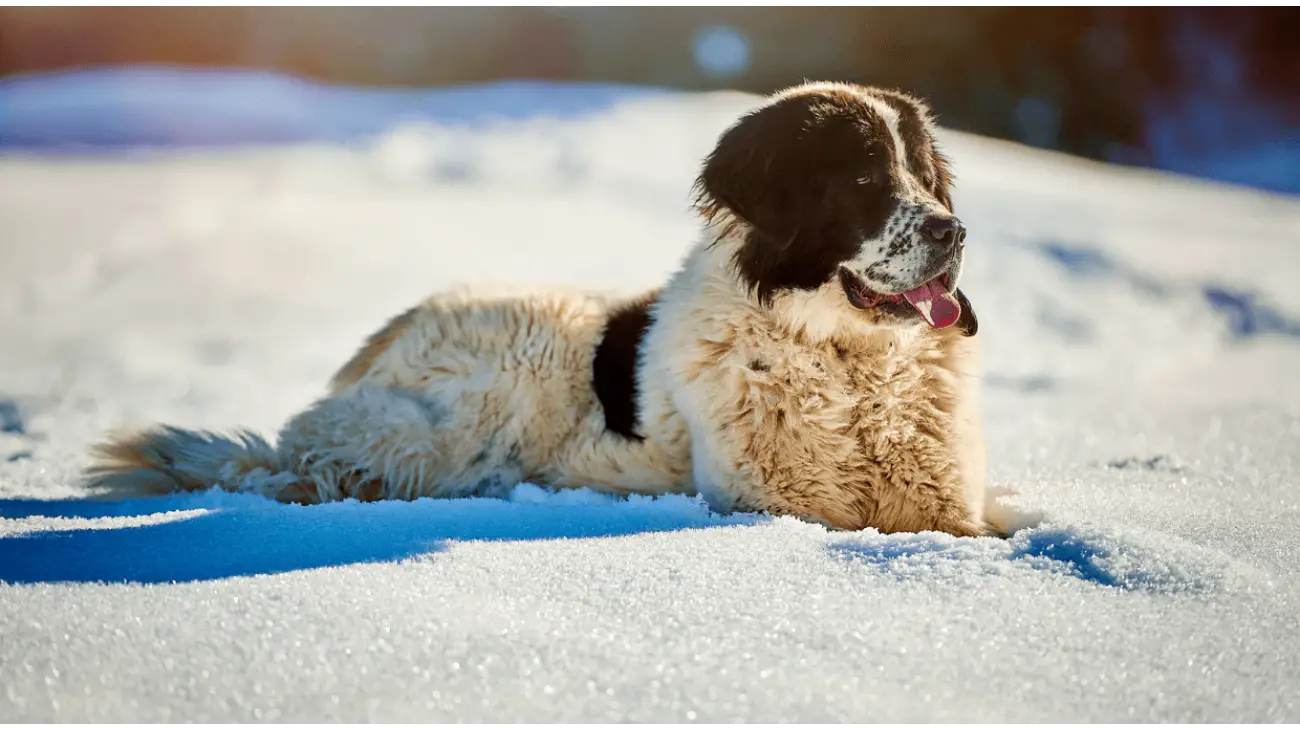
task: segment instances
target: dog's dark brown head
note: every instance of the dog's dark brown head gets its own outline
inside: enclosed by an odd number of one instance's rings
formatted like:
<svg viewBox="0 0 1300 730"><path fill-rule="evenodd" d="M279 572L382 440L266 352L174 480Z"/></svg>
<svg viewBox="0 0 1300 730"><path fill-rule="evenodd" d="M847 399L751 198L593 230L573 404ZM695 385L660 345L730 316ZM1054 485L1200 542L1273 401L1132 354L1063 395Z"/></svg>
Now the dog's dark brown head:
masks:
<svg viewBox="0 0 1300 730"><path fill-rule="evenodd" d="M740 276L763 304L787 290L815 290L837 282L848 304L885 322L913 322L922 317L936 328L958 325L969 335L978 327L970 304L957 289L964 254L965 228L952 213L949 166L935 144L929 110L923 103L903 93L847 84L807 84L776 95L770 102L742 118L721 136L696 184L698 205L706 217L737 222L745 238L734 259Z"/></svg>

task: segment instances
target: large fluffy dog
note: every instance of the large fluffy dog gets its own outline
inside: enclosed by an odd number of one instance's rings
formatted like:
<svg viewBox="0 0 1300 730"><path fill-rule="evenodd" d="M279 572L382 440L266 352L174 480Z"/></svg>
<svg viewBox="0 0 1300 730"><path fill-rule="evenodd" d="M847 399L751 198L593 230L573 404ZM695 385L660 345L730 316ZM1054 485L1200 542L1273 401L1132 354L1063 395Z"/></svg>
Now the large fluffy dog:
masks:
<svg viewBox="0 0 1300 730"><path fill-rule="evenodd" d="M227 437L163 427L98 446L91 484L135 493L222 488L306 503L352 498L364 500L501 494L520 481L625 494L700 493L714 509L794 515L838 528L984 535L984 450L976 414L975 316L958 285L966 231L951 211L949 169L935 142L928 109L902 93L842 84L807 84L778 94L723 133L696 182L704 234L665 287L630 300L573 292L439 294L386 323L334 377L328 395L287 423L274 447L250 433Z"/></svg>

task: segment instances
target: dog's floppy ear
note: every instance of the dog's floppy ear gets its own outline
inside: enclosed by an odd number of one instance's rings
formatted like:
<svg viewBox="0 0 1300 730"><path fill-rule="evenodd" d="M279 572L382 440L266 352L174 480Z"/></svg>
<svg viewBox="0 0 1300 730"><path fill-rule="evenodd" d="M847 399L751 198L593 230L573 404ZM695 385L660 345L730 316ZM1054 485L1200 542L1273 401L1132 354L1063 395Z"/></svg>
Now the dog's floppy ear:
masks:
<svg viewBox="0 0 1300 730"><path fill-rule="evenodd" d="M695 188L697 205L706 217L711 218L722 213L729 213L748 225L780 250L789 246L798 234L798 222L817 181L809 174L809 165L800 163L789 151L789 141L798 134L798 109L767 107L745 116L726 131L706 160Z"/></svg>
<svg viewBox="0 0 1300 730"><path fill-rule="evenodd" d="M955 294L961 309L961 313L955 325L962 333L966 337L974 336L978 331L978 321L974 310L969 300L961 290L957 289Z"/></svg>

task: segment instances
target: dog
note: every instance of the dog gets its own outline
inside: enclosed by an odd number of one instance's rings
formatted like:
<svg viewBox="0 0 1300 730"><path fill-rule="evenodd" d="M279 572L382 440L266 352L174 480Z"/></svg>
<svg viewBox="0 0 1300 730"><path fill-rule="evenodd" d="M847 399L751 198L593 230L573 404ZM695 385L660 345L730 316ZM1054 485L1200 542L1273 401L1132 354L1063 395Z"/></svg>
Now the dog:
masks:
<svg viewBox="0 0 1300 730"><path fill-rule="evenodd" d="M977 318L959 284L965 250L965 227L952 211L950 164L937 146L931 112L922 101L902 92L842 83L808 83L776 93L725 130L704 162L694 188L702 234L665 286L632 298L572 290L489 292L471 289L442 292L385 323L333 377L326 395L285 424L275 445L244 430L225 435L162 426L112 438L96 447L87 482L94 488L139 494L219 488L293 502L502 496L521 481L558 489L585 487L611 494L699 494L715 512L749 511L793 516L838 530L941 531L960 536L999 534L984 511L985 451L977 411Z"/></svg>

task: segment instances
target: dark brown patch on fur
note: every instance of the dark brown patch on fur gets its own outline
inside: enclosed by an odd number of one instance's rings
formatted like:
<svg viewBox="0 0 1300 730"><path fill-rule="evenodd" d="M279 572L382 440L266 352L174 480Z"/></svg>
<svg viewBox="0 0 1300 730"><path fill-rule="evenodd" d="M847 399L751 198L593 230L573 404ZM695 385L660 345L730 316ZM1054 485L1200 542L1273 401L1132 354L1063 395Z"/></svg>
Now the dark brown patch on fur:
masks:
<svg viewBox="0 0 1300 730"><path fill-rule="evenodd" d="M596 350L593 362L593 384L596 395L604 411L607 429L624 437L639 441L645 438L635 430L639 424L636 401L638 385L637 375L639 346L650 324L649 309L655 298L655 292L619 306L611 312L603 336Z"/></svg>
<svg viewBox="0 0 1300 730"><path fill-rule="evenodd" d="M362 379L374 364L375 360L395 342L411 324L420 308L416 306L391 319L378 331L371 335L360 349L331 379L331 389L335 392Z"/></svg>

